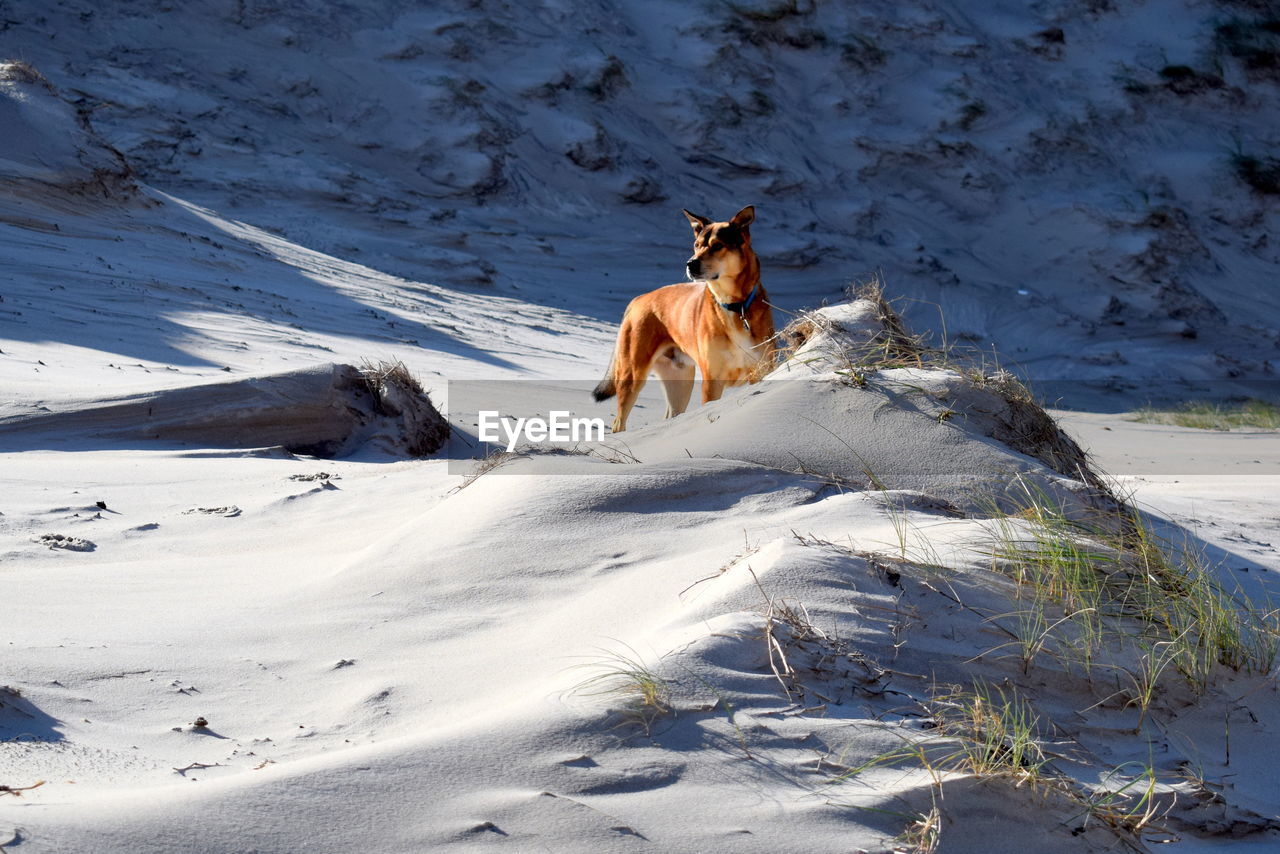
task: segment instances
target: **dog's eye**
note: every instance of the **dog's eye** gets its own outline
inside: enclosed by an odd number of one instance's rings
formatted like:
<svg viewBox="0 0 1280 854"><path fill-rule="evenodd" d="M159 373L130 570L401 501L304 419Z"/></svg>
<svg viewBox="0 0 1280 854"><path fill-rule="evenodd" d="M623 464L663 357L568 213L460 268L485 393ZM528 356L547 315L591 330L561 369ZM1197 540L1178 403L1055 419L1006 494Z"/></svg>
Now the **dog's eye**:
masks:
<svg viewBox="0 0 1280 854"><path fill-rule="evenodd" d="M722 243L718 242L713 242L708 244L708 250L713 252L722 250L724 247Z"/></svg>

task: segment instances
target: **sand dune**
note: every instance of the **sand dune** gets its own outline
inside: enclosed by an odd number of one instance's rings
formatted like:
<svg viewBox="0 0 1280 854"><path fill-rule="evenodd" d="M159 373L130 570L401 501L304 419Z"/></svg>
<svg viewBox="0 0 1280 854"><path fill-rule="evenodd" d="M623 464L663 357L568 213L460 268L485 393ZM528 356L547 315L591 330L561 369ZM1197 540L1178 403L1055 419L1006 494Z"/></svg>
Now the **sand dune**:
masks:
<svg viewBox="0 0 1280 854"><path fill-rule="evenodd" d="M1267 22L1199 3L825 6L760 0L711 7L524 4L104 4L14 2L0 24L15 61L0 62L0 567L5 653L0 662L0 849L24 852L417 852L443 849L594 852L1269 851L1280 841L1275 743L1280 441L1274 432L1210 434L1129 422L1117 411L1152 398L1268 384L1276 339L1274 209L1265 190L1275 82L1246 60ZM626 434L554 447L531 443L492 457L478 437L478 410L608 417L611 404L591 401L626 300L679 274L689 241L680 206L759 202L757 240L788 356L766 379L665 422L659 389L648 387ZM1068 381L1068 399L1107 402L1108 413L1044 411L1014 375L981 360L923 350L907 332L934 332L930 341L1004 352L1022 378ZM911 330L875 299L846 299L846 283L881 267Z"/></svg>
<svg viewBox="0 0 1280 854"><path fill-rule="evenodd" d="M1200 695L1169 677L1143 720L1112 674L1141 671L1141 647L1109 645L1085 671L1063 649L1024 668L1015 641L1026 598L1006 575L991 571L991 506L976 501L988 489L1033 483L1084 502L1093 489L988 435L1001 418L1000 397L947 369L874 370L862 386L830 372L770 381L683 416L625 433L631 462L530 452L471 481L449 472L445 461L359 462L210 450L191 432L192 448L97 450L87 471L55 465L65 450L6 455L19 504L5 508L7 583L30 594L9 620L23 698L0 720L11 743L6 772L18 781L49 780L14 812L24 846L53 851L92 846L133 850L423 850L452 843L582 850L882 850L937 804L947 850L1114 850L1124 840L1270 838L1275 791L1262 743L1280 708L1265 678L1220 668ZM931 739L948 700L979 683L1032 702L1051 787L955 770L936 778L907 759L876 766L876 758ZM1152 768L1161 820L1133 836L1113 829L1067 795L1133 787ZM90 554L51 551L33 536L47 530L93 539ZM1186 768L1231 785L1207 803ZM1249 575L1256 595L1280 562L1269 552ZM649 705L636 692L636 672L652 673L658 696ZM864 482L871 460L903 484Z"/></svg>

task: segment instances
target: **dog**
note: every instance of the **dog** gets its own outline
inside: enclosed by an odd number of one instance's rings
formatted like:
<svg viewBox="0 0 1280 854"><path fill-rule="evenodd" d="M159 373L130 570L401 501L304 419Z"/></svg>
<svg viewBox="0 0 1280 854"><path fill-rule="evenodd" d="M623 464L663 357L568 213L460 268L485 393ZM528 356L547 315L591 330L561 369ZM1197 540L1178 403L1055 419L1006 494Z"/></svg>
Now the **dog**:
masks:
<svg viewBox="0 0 1280 854"><path fill-rule="evenodd" d="M746 206L727 222L716 222L683 209L694 233L694 253L685 266L690 282L669 285L634 298L625 309L608 373L592 392L596 402L618 396L613 432L622 432L639 393L652 370L662 381L667 404L666 419L684 413L691 396L696 367L702 378L702 403L719 399L726 387L758 381L763 367L771 365L775 357L775 333L771 307L760 279L760 265L751 245L750 226L754 219L754 206Z"/></svg>

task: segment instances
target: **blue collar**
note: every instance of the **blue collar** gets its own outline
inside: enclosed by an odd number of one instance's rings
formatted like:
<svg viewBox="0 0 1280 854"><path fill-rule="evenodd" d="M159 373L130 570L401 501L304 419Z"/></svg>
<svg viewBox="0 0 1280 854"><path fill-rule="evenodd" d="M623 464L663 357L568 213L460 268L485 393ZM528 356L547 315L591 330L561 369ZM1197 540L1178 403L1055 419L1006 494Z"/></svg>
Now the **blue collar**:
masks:
<svg viewBox="0 0 1280 854"><path fill-rule="evenodd" d="M757 284L744 301L725 303L717 301L717 305L730 312L738 315L744 319L747 311L754 300L759 290L759 282Z"/></svg>

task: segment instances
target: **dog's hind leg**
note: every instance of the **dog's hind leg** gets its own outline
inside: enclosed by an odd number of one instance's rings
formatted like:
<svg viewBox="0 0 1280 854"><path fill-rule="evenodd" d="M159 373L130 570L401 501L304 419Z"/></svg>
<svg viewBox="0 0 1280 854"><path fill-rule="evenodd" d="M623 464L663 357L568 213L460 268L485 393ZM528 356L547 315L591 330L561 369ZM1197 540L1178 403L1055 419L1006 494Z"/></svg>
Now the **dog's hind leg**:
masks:
<svg viewBox="0 0 1280 854"><path fill-rule="evenodd" d="M667 403L665 418L671 418L684 412L690 400L695 377L695 363L679 349L672 345L661 352L654 361L653 370L663 383L663 388Z"/></svg>
<svg viewBox="0 0 1280 854"><path fill-rule="evenodd" d="M643 373L629 371L620 371L615 376L615 383L617 391L617 411L612 427L612 433L622 433L626 428L626 421L647 378Z"/></svg>

